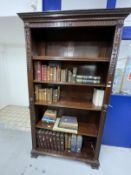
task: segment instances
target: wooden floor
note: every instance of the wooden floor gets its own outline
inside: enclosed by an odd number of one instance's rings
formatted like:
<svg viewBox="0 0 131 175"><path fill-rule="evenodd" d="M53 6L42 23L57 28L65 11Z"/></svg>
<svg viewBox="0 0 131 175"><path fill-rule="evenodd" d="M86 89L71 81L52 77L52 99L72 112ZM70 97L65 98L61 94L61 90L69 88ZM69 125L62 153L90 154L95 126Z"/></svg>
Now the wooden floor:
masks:
<svg viewBox="0 0 131 175"><path fill-rule="evenodd" d="M31 143L30 131L20 131L22 130L18 128L14 130L10 128L8 128L8 124L7 124L5 129L5 125L0 125L0 157L1 155L0 162L0 175L10 175L8 174L15 175L44 175L42 174L49 175L65 175L69 174L74 175L118 175L116 174L123 175L130 175L131 173L131 168L130 164L131 160L131 149L107 146L102 146L101 150L100 159L101 166L100 166L99 170L94 170L88 165L84 163L76 161L59 158L52 157L48 156L40 156L36 159L30 157ZM0 119L1 121L1 117L0 115Z"/></svg>

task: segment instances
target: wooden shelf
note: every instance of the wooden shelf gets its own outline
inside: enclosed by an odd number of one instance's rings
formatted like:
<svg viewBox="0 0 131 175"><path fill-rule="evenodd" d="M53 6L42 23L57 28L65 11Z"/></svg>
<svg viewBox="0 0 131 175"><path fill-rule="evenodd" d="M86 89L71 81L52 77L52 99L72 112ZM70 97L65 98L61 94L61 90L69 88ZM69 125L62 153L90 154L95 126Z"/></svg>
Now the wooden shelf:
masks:
<svg viewBox="0 0 131 175"><path fill-rule="evenodd" d="M40 61L44 60L51 61L49 60L60 61L72 61L85 62L89 62L87 61L92 62L109 62L110 59L105 57L89 57L77 56L71 57L57 56L32 56L32 60L39 60Z"/></svg>
<svg viewBox="0 0 131 175"><path fill-rule="evenodd" d="M88 123L79 122L78 125L78 134L81 135L93 137L97 137L97 133L98 133L95 123L94 124ZM47 124L41 121L40 121L36 124L36 128L44 129L53 130L53 125L55 124Z"/></svg>
<svg viewBox="0 0 131 175"><path fill-rule="evenodd" d="M66 151L61 152L59 151L50 150L37 148L37 149L32 151L32 153L40 154L45 155L49 155L57 157L59 156L60 157L74 159L87 162L90 163L94 162L93 161L94 155L94 151L90 142L82 149L81 153L70 152Z"/></svg>
<svg viewBox="0 0 131 175"><path fill-rule="evenodd" d="M102 109L102 107L100 107L96 106L91 103L87 102L83 102L79 101L79 102L74 101L76 102L66 101L60 101L56 103L50 103L39 101L41 102L35 102L35 105L47 106L54 107L64 108L79 109L86 110L97 111L101 111Z"/></svg>
<svg viewBox="0 0 131 175"><path fill-rule="evenodd" d="M37 83L45 84L54 85L59 85L72 86L84 86L97 87L105 87L107 86L103 83L99 84L88 84L90 83L86 84L80 83L76 83L62 82L55 82L45 81L41 81L35 80L32 82Z"/></svg>

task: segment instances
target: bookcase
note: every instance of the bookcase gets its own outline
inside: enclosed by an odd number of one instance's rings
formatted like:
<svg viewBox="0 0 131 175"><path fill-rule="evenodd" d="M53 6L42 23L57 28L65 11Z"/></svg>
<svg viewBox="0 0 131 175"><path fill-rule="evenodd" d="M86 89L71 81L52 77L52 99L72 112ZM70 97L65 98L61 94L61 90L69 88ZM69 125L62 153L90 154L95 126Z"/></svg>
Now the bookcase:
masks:
<svg viewBox="0 0 131 175"><path fill-rule="evenodd" d="M131 10L131 9L126 8L122 9L109 10L105 9L93 10L58 11L29 13L18 13L20 17L24 22L26 42L27 62L30 109L31 129L32 137L32 148L31 155L36 158L39 155L47 155L78 160L90 164L94 168L99 168L99 156L104 124L108 107L110 107L109 102L114 73L118 52L122 28L124 20ZM41 121L43 114L48 109L57 110L57 117L61 117L62 115L71 116L76 116L78 121L78 130L76 135L81 135L83 139L81 151L79 152L68 151L63 147L63 149L54 150L52 141L50 148L46 147L46 148L39 146L38 131L45 132L51 131L53 135L53 124L48 125ZM59 86L59 99L55 101L38 100L41 98L36 98L36 87L39 86L44 89L57 89ZM103 90L104 92L104 96L102 106L93 105L93 99L94 89ZM40 65L44 65L44 69L50 69L51 64L55 68L51 68L51 72L46 71L44 75L44 79L40 78L36 78L36 71L40 73L39 70L36 70L36 64L39 68ZM99 81L94 81L96 77L100 77ZM55 78L47 77L48 74ZM73 73L76 69L78 73ZM59 74L57 68L57 67L59 67ZM71 78L75 76L75 80ZM59 79L57 76L58 73Z"/></svg>

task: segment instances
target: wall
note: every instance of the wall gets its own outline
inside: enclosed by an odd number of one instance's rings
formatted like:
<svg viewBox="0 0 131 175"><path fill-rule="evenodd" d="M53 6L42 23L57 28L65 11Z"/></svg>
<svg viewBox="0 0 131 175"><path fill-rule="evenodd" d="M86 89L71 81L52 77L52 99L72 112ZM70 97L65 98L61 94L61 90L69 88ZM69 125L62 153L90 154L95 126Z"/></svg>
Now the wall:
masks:
<svg viewBox="0 0 131 175"><path fill-rule="evenodd" d="M26 12L37 11L41 11L41 7L42 1L40 0L10 0L12 1L6 0L0 0L0 16L16 16L18 12ZM34 9L35 8L37 9Z"/></svg>
<svg viewBox="0 0 131 175"><path fill-rule="evenodd" d="M25 48L24 44L23 46L13 45L15 46L9 46L7 47L6 56L8 64L8 74L10 93L10 104L17 105L28 106L29 102L28 101L28 91L27 76L26 59L26 55Z"/></svg>
<svg viewBox="0 0 131 175"><path fill-rule="evenodd" d="M0 59L0 83L1 81L0 90L0 106L12 104L10 105L17 105L28 106L29 102L28 101L28 97L27 78L26 59L25 51L25 47L24 45L22 46L14 45L12 46L8 45L9 46L5 45L6 46L1 46Z"/></svg>
<svg viewBox="0 0 131 175"><path fill-rule="evenodd" d="M7 70L8 64L8 63L6 55L6 50L5 46L1 45L0 46L0 106L4 106L10 103L10 94L8 86L9 85L8 72L8 68Z"/></svg>
<svg viewBox="0 0 131 175"><path fill-rule="evenodd" d="M102 8L106 8L107 0L100 0L98 4L98 0L63 0L61 1L62 3L62 10L66 10L79 9L95 9Z"/></svg>

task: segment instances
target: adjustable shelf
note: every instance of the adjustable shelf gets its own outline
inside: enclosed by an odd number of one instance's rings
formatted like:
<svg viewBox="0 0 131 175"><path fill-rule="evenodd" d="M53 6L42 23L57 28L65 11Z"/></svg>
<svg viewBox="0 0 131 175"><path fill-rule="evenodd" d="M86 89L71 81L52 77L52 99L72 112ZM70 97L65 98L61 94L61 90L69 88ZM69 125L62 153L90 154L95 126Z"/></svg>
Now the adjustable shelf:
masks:
<svg viewBox="0 0 131 175"><path fill-rule="evenodd" d="M32 56L32 60L34 60L39 61L37 60L42 61L67 61L65 62L69 61L73 62L71 61L75 61L78 62L76 61L81 62L109 62L110 58L102 57L91 57L77 56L66 57L64 56Z"/></svg>
<svg viewBox="0 0 131 175"><path fill-rule="evenodd" d="M35 105L45 106L54 107L64 108L79 109L84 110L97 111L101 111L102 109L102 107L100 107L96 106L91 103L87 102L80 102L82 101L78 102L74 101L75 102L69 101L60 101L56 103L52 103L44 102L40 101L42 102L35 102Z"/></svg>
<svg viewBox="0 0 131 175"><path fill-rule="evenodd" d="M97 127L95 123L91 124L93 123L89 123L79 122L78 125L79 126L78 129L78 133L76 134L81 135L92 137L97 137L97 133L98 133ZM40 121L36 124L36 128L45 129L51 130L52 132L54 124L47 124L41 121Z"/></svg>
<svg viewBox="0 0 131 175"><path fill-rule="evenodd" d="M99 84L95 84L91 83L93 84L89 83L85 83L87 84L81 83L76 83L62 82L56 82L46 81L42 81L34 80L34 82L33 80L34 84L45 84L54 85L58 85L63 86L61 85L66 86L87 86L91 87L89 86L94 87L105 87L107 86L103 83Z"/></svg>

